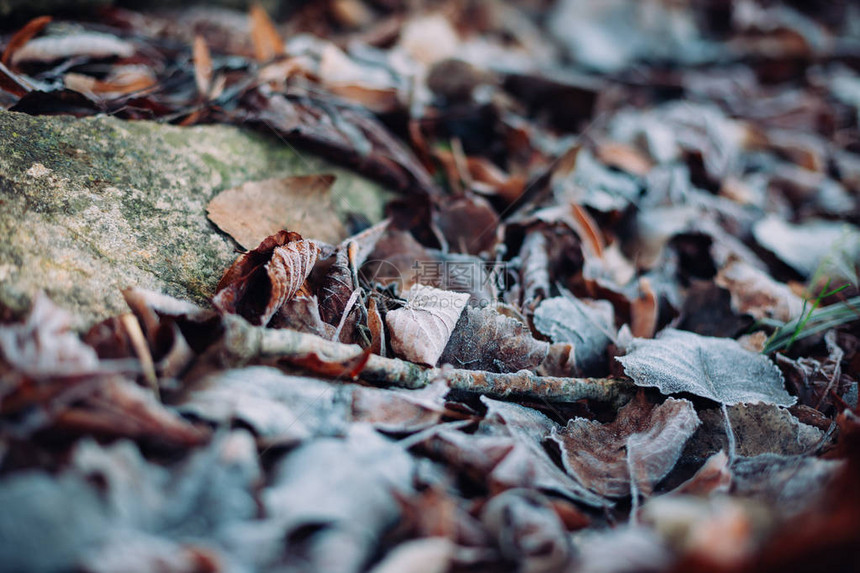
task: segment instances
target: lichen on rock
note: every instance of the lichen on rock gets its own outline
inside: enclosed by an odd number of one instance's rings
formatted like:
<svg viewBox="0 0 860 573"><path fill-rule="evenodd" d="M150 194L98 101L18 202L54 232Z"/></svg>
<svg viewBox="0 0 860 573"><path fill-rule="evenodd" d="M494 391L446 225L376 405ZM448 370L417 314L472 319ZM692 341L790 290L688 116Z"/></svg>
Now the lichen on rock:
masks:
<svg viewBox="0 0 860 573"><path fill-rule="evenodd" d="M349 211L359 212L373 222L380 219L388 193L365 180L315 157L303 154L270 137L228 126L179 127L149 122L126 122L113 118L34 117L0 110L0 272L0 306L18 312L25 309L36 292L43 289L53 300L81 317L81 325L127 310L119 290L130 285L155 289L200 303L212 296L219 277L236 256L236 244L206 219L206 204L218 191L250 181L293 175L332 173L337 177L332 192L335 207L333 215L345 221Z"/></svg>

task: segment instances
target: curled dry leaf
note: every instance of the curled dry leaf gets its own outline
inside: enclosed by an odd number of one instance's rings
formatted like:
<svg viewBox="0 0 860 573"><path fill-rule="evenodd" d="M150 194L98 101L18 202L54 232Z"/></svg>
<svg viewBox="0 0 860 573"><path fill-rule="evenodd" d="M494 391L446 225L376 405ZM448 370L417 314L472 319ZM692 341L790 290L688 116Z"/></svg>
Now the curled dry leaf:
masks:
<svg viewBox="0 0 860 573"><path fill-rule="evenodd" d="M449 363L458 368L496 372L513 372L524 369L534 370L542 363L549 350L549 344L533 338L528 328L521 321L501 315L491 307L470 307L464 310L440 359L444 363Z"/></svg>
<svg viewBox="0 0 860 573"><path fill-rule="evenodd" d="M692 403L686 400L667 399L663 404L654 407L641 392L636 398L622 408L614 422L605 424L583 418L571 419L565 428L553 431L552 438L562 449L562 460L566 469L592 491L610 497L623 497L637 491L649 494L676 464L687 441L700 423Z"/></svg>
<svg viewBox="0 0 860 573"><path fill-rule="evenodd" d="M797 400L785 390L782 376L779 370L766 356L746 351L736 340L701 336L693 333L666 328L656 340L634 339L626 356L616 358L624 367L624 371L639 386L656 387L664 394L687 392L725 404L730 404L761 402L789 407Z"/></svg>
<svg viewBox="0 0 860 573"><path fill-rule="evenodd" d="M298 292L315 264L320 249L313 243L305 240L296 232L281 231L264 240L257 248L242 256L226 271L219 284L213 303L222 312L238 314L257 325L266 325L280 308Z"/></svg>
<svg viewBox="0 0 860 573"><path fill-rule="evenodd" d="M237 187L223 191L211 200L206 210L210 220L236 240L244 249L252 249L266 238L285 228L293 229L296 233L330 243L339 243L347 234L334 209L331 196L331 187L336 179L333 175L319 174L270 179L245 183Z"/></svg>
<svg viewBox="0 0 860 573"><path fill-rule="evenodd" d="M435 366L443 352L462 312L467 303L469 296L464 293L456 293L416 284L404 293L407 303L404 307L386 313L386 323L391 335L391 345L394 352L410 361Z"/></svg>

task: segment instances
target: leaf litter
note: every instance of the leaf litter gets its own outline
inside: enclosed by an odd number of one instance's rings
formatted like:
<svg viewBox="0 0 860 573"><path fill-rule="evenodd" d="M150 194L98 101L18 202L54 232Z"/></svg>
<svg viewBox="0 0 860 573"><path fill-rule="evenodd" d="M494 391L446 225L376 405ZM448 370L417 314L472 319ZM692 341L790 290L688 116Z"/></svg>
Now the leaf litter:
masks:
<svg viewBox="0 0 860 573"><path fill-rule="evenodd" d="M363 213L335 210L331 175L317 174L243 183L212 198L209 219L246 250L224 274L208 309L132 287L123 293L132 312L103 321L79 337L72 318L39 294L26 318L0 310L0 558L13 571L126 571L131 560L140 571L755 571L842 569L857 561L860 463L858 290L860 166L858 142L857 11L847 2L811 8L796 2L472 2L411 3L343 0L306 4L274 17L257 5L247 14L207 6L136 12L117 6L75 18L74 11L0 24L0 107L27 114L115 115L181 124L226 123L271 132L305 151L324 155L399 192L382 223L369 228Z"/></svg>

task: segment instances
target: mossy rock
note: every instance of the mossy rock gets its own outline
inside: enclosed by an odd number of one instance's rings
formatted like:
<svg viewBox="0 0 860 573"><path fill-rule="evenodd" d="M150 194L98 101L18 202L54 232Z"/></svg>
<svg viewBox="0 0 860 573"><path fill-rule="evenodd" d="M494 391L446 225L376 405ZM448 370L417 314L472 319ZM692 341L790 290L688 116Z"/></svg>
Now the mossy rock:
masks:
<svg viewBox="0 0 860 573"><path fill-rule="evenodd" d="M81 328L99 319L127 310L120 289L137 285L204 304L213 293L217 281L236 255L236 244L206 218L206 205L217 192L250 181L284 176L334 173L337 179L331 194L335 202L332 216L345 221L350 211L358 211L372 222L379 220L390 193L352 173L338 168L314 156L301 154L275 139L229 126L178 127L150 122L126 122L112 118L37 117L0 110L0 274L0 305L17 313L27 308L35 293L42 289L57 303L81 316Z"/></svg>

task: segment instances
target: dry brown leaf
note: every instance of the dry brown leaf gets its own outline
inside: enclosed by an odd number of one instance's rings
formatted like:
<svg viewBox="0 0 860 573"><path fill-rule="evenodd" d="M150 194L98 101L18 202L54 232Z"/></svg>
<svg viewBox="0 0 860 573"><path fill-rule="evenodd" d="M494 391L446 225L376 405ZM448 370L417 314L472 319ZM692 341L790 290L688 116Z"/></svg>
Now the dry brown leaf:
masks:
<svg viewBox="0 0 860 573"><path fill-rule="evenodd" d="M239 314L254 324L266 325L280 308L298 292L315 264L320 249L313 243L305 240L296 232L281 231L264 240L257 248L242 256L227 270L219 283L213 304L222 312Z"/></svg>
<svg viewBox="0 0 860 573"><path fill-rule="evenodd" d="M388 228L390 221L387 219L343 241L337 248L333 262L322 282L319 293L321 297L320 310L321 317L329 324L339 325L350 299L359 285L354 284L353 269L360 268Z"/></svg>
<svg viewBox="0 0 860 573"><path fill-rule="evenodd" d="M692 403L686 400L667 399L663 404L654 407L641 392L636 398L621 409L616 420L609 425L582 418L571 419L565 429L553 431L552 437L562 449L564 467L594 492L611 497L623 497L629 495L634 488L647 495L674 467L686 442L700 423Z"/></svg>
<svg viewBox="0 0 860 573"><path fill-rule="evenodd" d="M331 197L331 187L335 179L334 175L306 175L251 182L223 191L211 200L207 208L208 218L236 240L243 248L250 249L256 247L263 239L276 233L281 229L288 228L304 236L309 236L328 243L338 243L346 236L346 232L334 209Z"/></svg>
<svg viewBox="0 0 860 573"><path fill-rule="evenodd" d="M463 312L450 339L440 359L444 363L449 363L458 368L504 373L518 371L522 369L535 370L548 354L549 343L534 339L527 326L518 320L501 315L491 307L467 307Z"/></svg>
<svg viewBox="0 0 860 573"><path fill-rule="evenodd" d="M648 157L633 146L621 143L614 142L610 142L599 145L596 150L596 155L603 163L642 177L646 176L654 164Z"/></svg>
<svg viewBox="0 0 860 573"><path fill-rule="evenodd" d="M259 4L253 4L250 9L251 32L255 58L260 62L268 61L285 54L284 41L268 14Z"/></svg>
<svg viewBox="0 0 860 573"><path fill-rule="evenodd" d="M52 16L41 16L33 19L12 36L3 52L0 62L4 65L9 65L15 53L23 46L46 27L52 20Z"/></svg>
<svg viewBox="0 0 860 573"><path fill-rule="evenodd" d="M208 45L202 35L198 34L194 37L193 50L194 72L196 85L199 93L202 98L207 98L210 92L212 86L213 68L211 53Z"/></svg>
<svg viewBox="0 0 860 573"><path fill-rule="evenodd" d="M803 300L793 293L789 287L772 279L764 272L740 260L733 259L718 272L715 280L716 284L730 291L732 309L741 314L748 314L757 319L770 318L786 322L800 316L803 306Z"/></svg>
<svg viewBox="0 0 860 573"><path fill-rule="evenodd" d="M439 211L434 214L434 222L445 238L452 252L477 255L483 253L492 253L497 241L496 233L500 220L498 215L486 199L472 196L458 198L445 202L439 206Z"/></svg>
<svg viewBox="0 0 860 573"><path fill-rule="evenodd" d="M640 296L631 301L631 331L634 336L640 338L651 338L656 331L658 315L658 300L656 294L651 287L649 279L642 277L639 282L640 290Z"/></svg>
<svg viewBox="0 0 860 573"><path fill-rule="evenodd" d="M407 303L404 307L388 312L386 316L386 324L390 332L392 349L398 355L413 362L435 366L441 355L469 298L467 294L442 290L417 284L404 293Z"/></svg>
<svg viewBox="0 0 860 573"><path fill-rule="evenodd" d="M117 95L128 94L148 89L157 83L157 79L150 68L138 65L130 65L126 66L116 66L106 78L102 80L87 75L70 72L63 76L63 82L66 88L84 94L107 95Z"/></svg>

